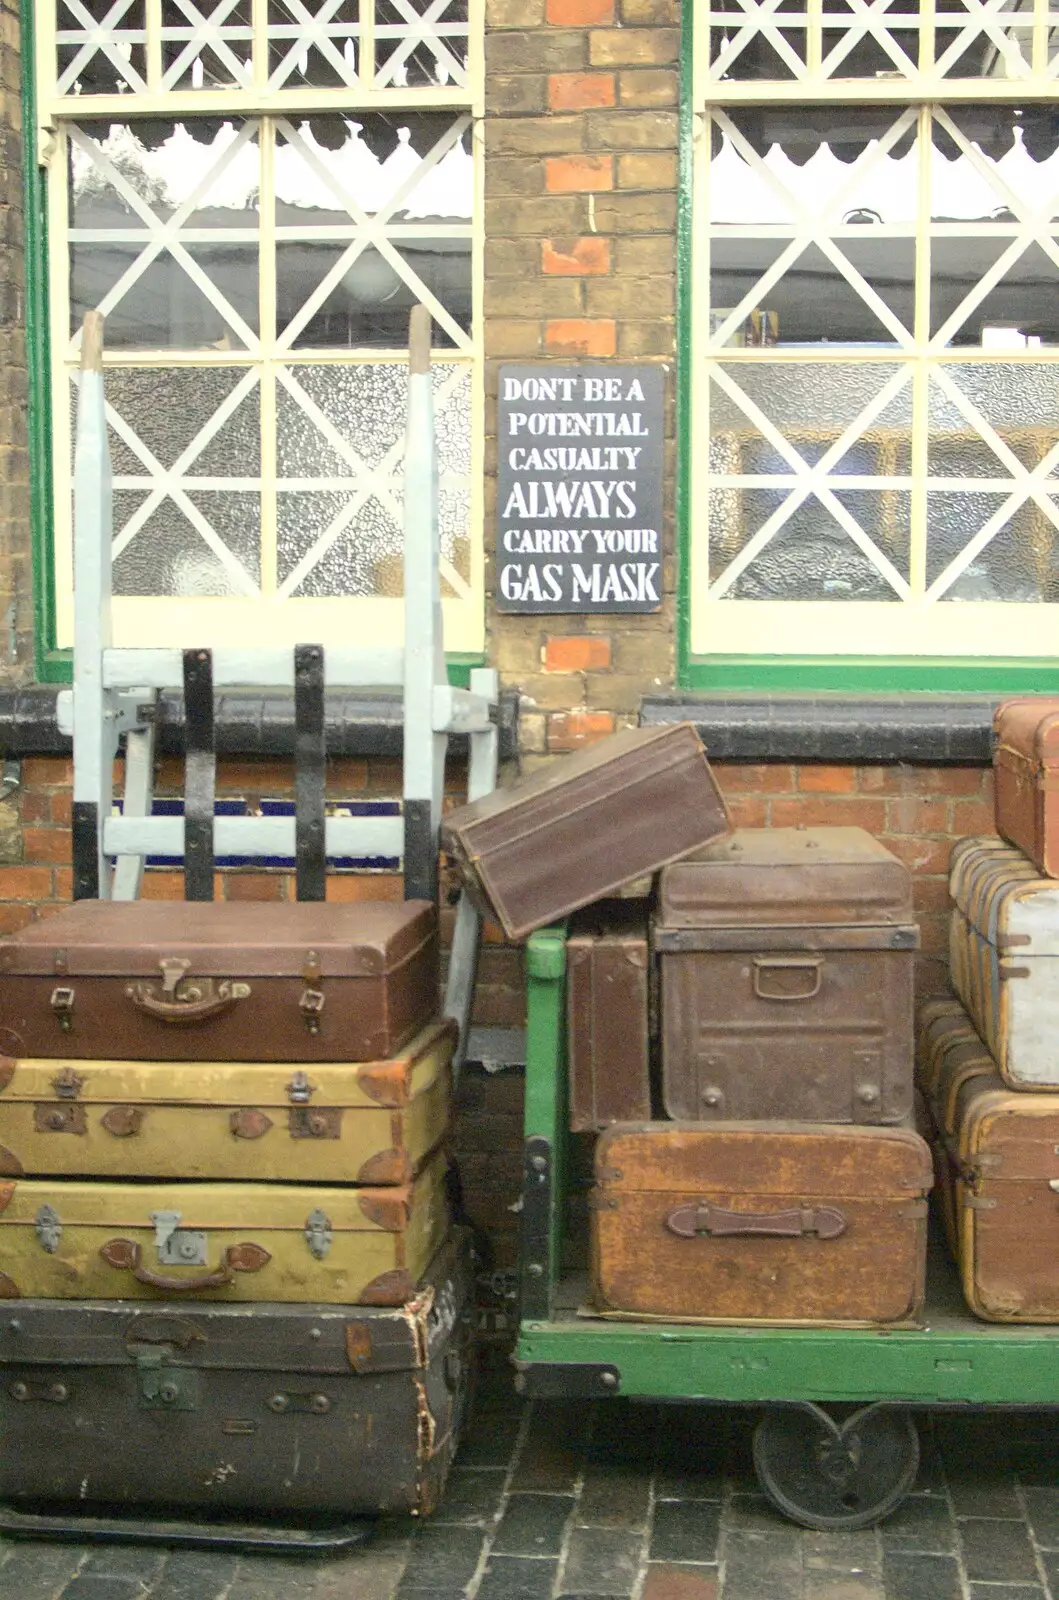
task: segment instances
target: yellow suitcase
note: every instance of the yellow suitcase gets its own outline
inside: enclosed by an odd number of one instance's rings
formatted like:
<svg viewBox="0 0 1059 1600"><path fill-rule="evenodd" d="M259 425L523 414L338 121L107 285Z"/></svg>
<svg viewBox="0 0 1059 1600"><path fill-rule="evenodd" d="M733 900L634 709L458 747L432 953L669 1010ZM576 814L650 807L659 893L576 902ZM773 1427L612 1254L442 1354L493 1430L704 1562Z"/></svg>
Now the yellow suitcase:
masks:
<svg viewBox="0 0 1059 1600"><path fill-rule="evenodd" d="M931 1099L941 1156L943 1213L968 1307L983 1320L1004 1323L1059 1323L1059 1094L1010 1089L1000 1076L988 1051L965 1018L953 1018L934 1043L941 1061Z"/></svg>
<svg viewBox="0 0 1059 1600"><path fill-rule="evenodd" d="M955 1125L959 1093L966 1082L995 1074L995 1064L958 1000L935 999L925 1002L920 1009L917 1045L917 1081L928 1108L931 1130L929 1136L935 1152L935 1198L951 1253L958 1258L958 1198L955 1181L960 1162L950 1131Z"/></svg>
<svg viewBox="0 0 1059 1600"><path fill-rule="evenodd" d="M443 1241L449 1225L444 1157L440 1152L429 1160L412 1184L387 1188L341 1188L305 1185L8 1180L0 1183L0 1298L172 1299L181 1296L222 1300L387 1305L404 1303Z"/></svg>
<svg viewBox="0 0 1059 1600"><path fill-rule="evenodd" d="M314 1064L302 1068L280 1063L147 1062L102 1060L0 1059L0 1176L35 1175L106 1178L170 1178L381 1185L406 1183L445 1135L450 1109L450 1066L457 1031L451 1022L433 1023L394 1058L361 1064Z"/></svg>

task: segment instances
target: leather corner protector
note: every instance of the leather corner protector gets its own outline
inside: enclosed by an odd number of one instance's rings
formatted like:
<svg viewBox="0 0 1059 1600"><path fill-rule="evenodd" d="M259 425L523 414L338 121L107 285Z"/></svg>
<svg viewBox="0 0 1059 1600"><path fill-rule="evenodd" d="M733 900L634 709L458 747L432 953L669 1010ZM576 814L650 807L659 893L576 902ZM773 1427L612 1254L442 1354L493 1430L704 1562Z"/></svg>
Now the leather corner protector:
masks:
<svg viewBox="0 0 1059 1600"><path fill-rule="evenodd" d="M0 1213L2 1213L8 1206L16 1190L16 1182L10 1182L8 1183L0 1183Z"/></svg>
<svg viewBox="0 0 1059 1600"><path fill-rule="evenodd" d="M377 1152L361 1165L354 1182L363 1185L407 1185L414 1175L411 1159L406 1149L389 1148Z"/></svg>
<svg viewBox="0 0 1059 1600"><path fill-rule="evenodd" d="M373 1225L387 1232L401 1232L408 1227L411 1208L411 1195L407 1188L402 1187L391 1192L360 1190L357 1196L362 1214Z"/></svg>
<svg viewBox="0 0 1059 1600"><path fill-rule="evenodd" d="M370 1325L362 1321L346 1324L345 1335L347 1357L352 1368L359 1373L367 1370L371 1361L373 1349Z"/></svg>
<svg viewBox="0 0 1059 1600"><path fill-rule="evenodd" d="M414 1280L409 1270L401 1268L389 1271L380 1275L364 1286L358 1297L360 1303L367 1305L390 1306L402 1305L412 1297L415 1287Z"/></svg>
<svg viewBox="0 0 1059 1600"><path fill-rule="evenodd" d="M18 1299L22 1297L21 1291L12 1278L0 1271L0 1299Z"/></svg>
<svg viewBox="0 0 1059 1600"><path fill-rule="evenodd" d="M24 1166L13 1152L4 1147L0 1146L0 1176L17 1178L24 1176Z"/></svg>
<svg viewBox="0 0 1059 1600"><path fill-rule="evenodd" d="M372 1064L357 1069L356 1080L358 1088L376 1104L386 1109L400 1109L407 1105L410 1097L410 1061L398 1059L393 1061Z"/></svg>
<svg viewBox="0 0 1059 1600"><path fill-rule="evenodd" d="M12 1079L19 1062L15 1058L0 1055L0 1093L7 1089Z"/></svg>

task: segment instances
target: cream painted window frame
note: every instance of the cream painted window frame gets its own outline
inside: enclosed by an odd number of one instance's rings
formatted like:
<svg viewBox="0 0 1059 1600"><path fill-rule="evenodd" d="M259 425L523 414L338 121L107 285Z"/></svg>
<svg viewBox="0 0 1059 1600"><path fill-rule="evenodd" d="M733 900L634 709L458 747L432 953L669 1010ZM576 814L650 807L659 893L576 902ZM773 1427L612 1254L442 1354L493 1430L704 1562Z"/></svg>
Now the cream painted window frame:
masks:
<svg viewBox="0 0 1059 1600"><path fill-rule="evenodd" d="M403 636L403 602L394 596L285 598L275 591L276 512L275 393L289 367L405 362L404 350L287 348L274 329L274 253L267 234L276 226L268 183L277 121L286 118L293 127L310 115L402 110L444 112L471 122L473 163L471 332L460 348L438 347L433 354L437 366L471 373L469 504L469 579L450 573L443 602L446 650L453 654L479 655L484 647L484 548L483 227L484 0L469 0L467 30L468 65L460 83L406 87L393 84L393 56L362 80L321 88L291 87L275 67L270 77L268 0L252 0L251 72L229 88L166 88L175 72L162 73L160 0L145 0L147 73L142 89L130 80L126 94L65 93L58 70L56 0L36 0L37 157L47 176L49 318L52 331L50 383L53 447L55 642L62 649L72 642L72 388L79 360L79 335L69 338L68 145L80 120L131 122L147 117L178 121L221 115L258 124L262 143L262 212L260 220L261 334L246 350L225 352L223 364L214 352L162 350L104 351L104 368L190 368L219 365L257 372L261 395L262 593L216 598L116 596L112 605L116 644L131 646L210 644L253 646L266 637L273 646L305 642L391 646ZM231 0L179 0L200 45L214 46ZM373 62L376 37L395 34L395 25L375 27L375 0L360 0L359 63ZM406 21L430 24L445 0L395 0ZM289 10L319 17L335 10L334 0L289 0ZM115 0L109 13L120 23L127 0Z"/></svg>
<svg viewBox="0 0 1059 1600"><path fill-rule="evenodd" d="M989 601L939 605L939 584L926 581L927 392L933 376L946 385L946 368L990 361L990 355L973 346L940 350L939 337L929 334L929 280L918 272L915 328L892 353L833 346L753 349L723 346L737 317L711 329L709 189L711 119L729 107L835 105L888 107L919 119L921 165L927 158L926 121L945 105L1055 102L1059 93L1059 50L1049 63L1050 38L1059 30L1059 15L1043 0L1034 0L1021 29L1028 46L1005 78L949 78L942 68L954 55L953 35L939 42L933 0L921 0L919 60L907 58L887 79L837 78L823 48L823 33L837 24L817 0L805 0L806 62L779 51L793 72L789 79L723 79L716 75L726 62L710 63L710 22L726 23L731 33L788 29L797 13L776 13L777 0L739 0L747 21L696 2L692 70L692 138L693 142L690 439L709 439L711 383L725 384L725 372L763 363L891 362L905 369L915 405L912 439L910 581L894 574L895 601L765 601L724 599L725 583L710 585L710 492L728 482L710 471L708 449L689 450L690 513L687 544L690 588L690 648L692 657L975 657L1046 658L1055 655L1058 610L1054 604ZM1059 497L1046 498L1040 480L1059 460L1059 436L1036 469L1028 471L980 417L975 425L1023 490L1031 477L1029 495L1059 536ZM990 39L1013 14L997 9L1005 0L970 0L963 38L976 28ZM850 17L876 36L888 14L884 0L853 0ZM928 240L931 220L926 184L921 173L914 235L917 261ZM1058 348L1029 354L1007 352L995 359L1014 364L1059 364ZM821 469L790 464L805 479L819 480ZM977 537L978 547L994 522L992 517ZM783 438L774 431L766 436L778 449ZM892 9L898 21L905 9L897 2ZM814 243L833 237L820 229Z"/></svg>

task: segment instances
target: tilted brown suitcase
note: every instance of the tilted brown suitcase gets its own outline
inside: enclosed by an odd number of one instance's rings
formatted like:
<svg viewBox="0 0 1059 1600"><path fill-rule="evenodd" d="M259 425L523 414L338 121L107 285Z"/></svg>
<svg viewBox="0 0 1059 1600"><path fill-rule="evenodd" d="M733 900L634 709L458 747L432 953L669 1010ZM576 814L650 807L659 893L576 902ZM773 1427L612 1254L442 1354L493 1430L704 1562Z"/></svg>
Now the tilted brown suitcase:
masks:
<svg viewBox="0 0 1059 1600"><path fill-rule="evenodd" d="M1059 699L1040 696L1010 700L998 706L994 716L994 750L995 814L997 831L1026 854L1046 877L1059 877Z"/></svg>
<svg viewBox="0 0 1059 1600"><path fill-rule="evenodd" d="M746 1123L716 1125L657 1123L613 1126L598 1139L592 1207L592 1267L594 1303L602 1312L711 1322L881 1326L913 1323L920 1316L924 1295L927 1195L932 1183L930 1148L911 1130L891 1128L840 1128L791 1123L776 1128Z"/></svg>
<svg viewBox="0 0 1059 1600"><path fill-rule="evenodd" d="M649 950L645 902L608 902L579 917L567 940L567 1028L571 1131L595 1131L617 1121L643 1121L651 1116L649 1061Z"/></svg>
<svg viewBox="0 0 1059 1600"><path fill-rule="evenodd" d="M429 1512L437 1506L458 1438L470 1386L472 1265L466 1233L457 1232L431 1265L411 1301L394 1309L311 1304L231 1306L194 1302L136 1305L120 1301L62 1302L28 1299L0 1323L0 1499L16 1505L42 1500L129 1507L243 1509L283 1514Z"/></svg>
<svg viewBox="0 0 1059 1600"><path fill-rule="evenodd" d="M662 871L654 936L661 972L663 1094L667 1115L683 1120L768 1119L837 1123L898 1124L911 1116L913 1080L913 954L918 945L909 871L863 829L837 828L747 829Z"/></svg>
<svg viewBox="0 0 1059 1600"><path fill-rule="evenodd" d="M938 1138L942 1209L968 1307L983 1320L1005 1323L1058 1323L1059 1311L1059 1094L1013 1091L1001 1077L966 1016L952 1016L946 1025L937 1021L921 1035L921 1050L932 1049L937 1058L930 1099Z"/></svg>
<svg viewBox="0 0 1059 1600"><path fill-rule="evenodd" d="M372 1060L394 1054L435 1015L438 1002L437 910L424 900L393 904L119 902L84 899L0 942L0 1053L15 1058L34 1056L95 1059L335 1062Z"/></svg>
<svg viewBox="0 0 1059 1600"><path fill-rule="evenodd" d="M662 728L633 729L617 733L522 780L448 814L442 822L442 842L482 909L497 919L509 939L520 940L534 930L616 891L624 884L729 832L727 813L694 728L686 723Z"/></svg>

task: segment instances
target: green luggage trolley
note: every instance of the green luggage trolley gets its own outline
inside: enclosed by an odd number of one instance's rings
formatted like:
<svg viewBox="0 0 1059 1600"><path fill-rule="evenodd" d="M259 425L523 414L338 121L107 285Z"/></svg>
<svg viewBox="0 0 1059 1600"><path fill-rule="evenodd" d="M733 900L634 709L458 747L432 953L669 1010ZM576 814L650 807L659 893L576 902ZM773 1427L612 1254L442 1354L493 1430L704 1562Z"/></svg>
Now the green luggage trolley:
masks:
<svg viewBox="0 0 1059 1600"><path fill-rule="evenodd" d="M563 1271L563 1240L568 1164L565 1039L565 932L559 927L540 930L528 941L525 1133L520 1270L521 1316L515 1356L519 1388L529 1397L575 1399L629 1398L729 1403L763 1409L754 1437L754 1463L764 1493L789 1518L813 1529L849 1529L871 1525L894 1511L913 1486L919 1463L916 1408L978 1406L1059 1407L1059 1327L991 1325L978 1320L965 1308L955 1271L941 1248L931 1251L925 1324L919 1329L865 1330L673 1324L604 1319L585 1311L586 1275Z"/></svg>

